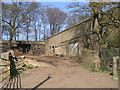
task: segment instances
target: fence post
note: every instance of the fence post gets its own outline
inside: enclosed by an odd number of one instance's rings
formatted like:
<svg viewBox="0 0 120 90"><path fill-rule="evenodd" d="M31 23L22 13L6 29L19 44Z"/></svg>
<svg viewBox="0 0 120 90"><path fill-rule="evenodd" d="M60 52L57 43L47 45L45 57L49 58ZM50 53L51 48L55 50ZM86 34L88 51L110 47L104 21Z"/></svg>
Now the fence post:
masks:
<svg viewBox="0 0 120 90"><path fill-rule="evenodd" d="M120 58L119 56L117 65L118 67L118 86L119 90L120 90Z"/></svg>
<svg viewBox="0 0 120 90"><path fill-rule="evenodd" d="M0 81L2 81L2 74L0 74ZM0 65L0 73L2 73L2 69ZM2 88L2 83L0 83L0 88Z"/></svg>
<svg viewBox="0 0 120 90"><path fill-rule="evenodd" d="M4 66L0 66L0 82L3 80L3 74L2 74ZM4 64L3 63L1 58L0 61L0 65ZM2 83L0 83L0 87L1 89L2 87Z"/></svg>
<svg viewBox="0 0 120 90"><path fill-rule="evenodd" d="M4 52L6 53L2 53L0 59L0 88L2 88L4 84L4 80L5 81L9 79L10 71L10 67L9 54L8 52Z"/></svg>
<svg viewBox="0 0 120 90"><path fill-rule="evenodd" d="M118 74L117 67L118 55L117 57L113 57L113 79L118 79Z"/></svg>

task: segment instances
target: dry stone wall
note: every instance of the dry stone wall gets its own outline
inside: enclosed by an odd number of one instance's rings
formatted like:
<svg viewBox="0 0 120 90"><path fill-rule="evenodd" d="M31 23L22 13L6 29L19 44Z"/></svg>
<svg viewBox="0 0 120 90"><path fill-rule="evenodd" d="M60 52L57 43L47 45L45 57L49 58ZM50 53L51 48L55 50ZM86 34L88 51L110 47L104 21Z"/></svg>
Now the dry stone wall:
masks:
<svg viewBox="0 0 120 90"><path fill-rule="evenodd" d="M28 53L32 55L40 55L45 54L45 45L43 44L32 44L30 48L30 51Z"/></svg>

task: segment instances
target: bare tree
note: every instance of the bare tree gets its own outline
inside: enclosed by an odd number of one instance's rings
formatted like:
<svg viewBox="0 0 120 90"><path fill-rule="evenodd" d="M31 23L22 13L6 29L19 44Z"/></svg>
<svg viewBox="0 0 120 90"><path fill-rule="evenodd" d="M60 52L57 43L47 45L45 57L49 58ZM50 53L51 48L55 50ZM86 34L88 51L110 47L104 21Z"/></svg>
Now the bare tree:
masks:
<svg viewBox="0 0 120 90"><path fill-rule="evenodd" d="M46 14L46 10L48 6L44 5L41 5L40 9L39 13L40 11L40 15L41 25L41 33L43 33L43 38L45 41L46 37L46 30L48 23L47 17Z"/></svg>
<svg viewBox="0 0 120 90"><path fill-rule="evenodd" d="M54 8L48 7L46 12L49 24L50 24L51 35L52 35L59 32L60 30L63 26L67 16L67 14L58 8Z"/></svg>
<svg viewBox="0 0 120 90"><path fill-rule="evenodd" d="M23 2L14 2L10 3L2 3L2 10L3 8L2 17L2 21L6 23L6 24L10 26L10 31L9 29L10 33L10 36L9 43L11 46L11 42L15 34L17 29L21 27L22 27L23 24L28 18L27 14L30 13L32 12L30 11L34 11L38 6L38 4L33 2L29 3L25 2L27 3ZM28 6L29 8L30 9L27 8Z"/></svg>
<svg viewBox="0 0 120 90"><path fill-rule="evenodd" d="M69 9L70 9L70 13L69 11L70 17L71 17L74 22L75 20L75 23L74 24L84 20L90 17L91 13L91 11L89 5L90 4L86 4L79 2L75 2L71 3L66 6L68 10ZM76 17L76 18L75 19L75 17Z"/></svg>
<svg viewBox="0 0 120 90"><path fill-rule="evenodd" d="M88 31L89 33L86 32L87 35L84 36L85 40L82 41L87 42L89 40L91 40L91 44L96 44L96 42L99 47L100 50L101 45L105 43L104 40L107 36L109 36L111 32L113 29L114 27L115 29L119 28L119 24L120 22L118 18L118 14L115 12L118 12L119 8L119 4L120 4L119 2L90 2L86 5L80 4L78 1L77 3L73 3L68 6L68 7L72 9L71 13L72 12L75 13L76 15L76 13L80 15L83 14L90 15L90 16L92 20L92 31ZM92 35L92 39L91 37ZM93 46L95 45L91 45Z"/></svg>
<svg viewBox="0 0 120 90"><path fill-rule="evenodd" d="M79 16L80 15L75 14L71 14L73 15L69 14L69 16L67 18L67 28L72 25L77 24L79 21L80 23Z"/></svg>

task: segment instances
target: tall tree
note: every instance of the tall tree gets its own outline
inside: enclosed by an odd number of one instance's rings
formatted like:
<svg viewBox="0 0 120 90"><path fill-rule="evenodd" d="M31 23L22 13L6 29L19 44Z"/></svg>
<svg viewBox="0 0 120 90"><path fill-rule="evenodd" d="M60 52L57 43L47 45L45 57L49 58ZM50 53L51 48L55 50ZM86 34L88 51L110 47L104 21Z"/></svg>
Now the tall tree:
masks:
<svg viewBox="0 0 120 90"><path fill-rule="evenodd" d="M2 10L3 8L2 17L2 21L6 23L6 24L10 26L10 31L9 29L10 33L9 45L11 45L11 42L15 34L17 29L21 27L22 27L22 26L27 19L28 21L28 17L27 14L32 12L37 8L38 4L33 2L28 3L26 2L14 2L10 3L2 3ZM30 9L27 8L28 6L29 8ZM34 8L33 6L34 4Z"/></svg>
<svg viewBox="0 0 120 90"><path fill-rule="evenodd" d="M47 25L48 27L48 22L46 12L46 10L48 6L46 5L41 5L40 10L39 8L40 15L39 13L40 17L40 19L41 25L40 23L41 29L41 33L43 33L43 40L45 40L47 35L46 36Z"/></svg>
<svg viewBox="0 0 120 90"><path fill-rule="evenodd" d="M74 3L69 3L71 4L66 5L66 8L70 10L68 13L69 15L68 22L68 26L72 24L75 24L80 22L90 17L91 13L89 6L89 4L85 4L81 2L72 2Z"/></svg>
<svg viewBox="0 0 120 90"><path fill-rule="evenodd" d="M70 12L78 13L79 15L83 14L87 14L90 15L90 16L92 20L92 31L89 31L90 29L87 31L90 32L86 35L83 35L86 40L87 41L88 41L87 38L92 40L91 41L92 46L96 47L92 44L97 44L97 45L99 48L100 50L101 45L105 43L104 40L105 37L109 36L109 35L113 29L114 27L115 29L119 28L119 25L120 21L118 17L119 14L117 14L119 9L119 5L120 3L118 2L104 2L100 1L102 2L98 1L100 2L90 2L86 5L83 5L78 2L70 4L69 7L70 8L73 10ZM116 15L113 14L117 13L116 14Z"/></svg>
<svg viewBox="0 0 120 90"><path fill-rule="evenodd" d="M89 6L90 6L92 14L93 28L93 33L95 32L98 36L98 41L99 49L103 43L104 45L103 39L104 41L104 38L108 36L113 28L117 30L117 28L119 28L120 21L118 17L118 14L115 13L117 12L113 12L116 11L116 8L117 10L118 8L117 13L119 9L120 8L119 4L120 4L119 2L90 2Z"/></svg>
<svg viewBox="0 0 120 90"><path fill-rule="evenodd" d="M67 16L67 14L58 8L54 8L48 7L46 12L49 24L50 24L51 35L52 35L59 32L60 30L63 26Z"/></svg>

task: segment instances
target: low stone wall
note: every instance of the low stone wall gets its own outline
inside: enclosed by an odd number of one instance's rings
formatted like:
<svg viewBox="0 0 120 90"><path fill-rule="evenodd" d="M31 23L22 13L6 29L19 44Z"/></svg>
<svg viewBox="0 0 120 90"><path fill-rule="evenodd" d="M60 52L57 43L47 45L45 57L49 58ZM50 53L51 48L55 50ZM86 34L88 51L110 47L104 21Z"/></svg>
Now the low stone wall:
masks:
<svg viewBox="0 0 120 90"><path fill-rule="evenodd" d="M32 46L31 44L30 51L27 53L33 55L38 55L45 54L45 45L43 44L33 44Z"/></svg>
<svg viewBox="0 0 120 90"><path fill-rule="evenodd" d="M86 66L87 67L94 69L95 69L95 64L99 64L98 65L100 64L100 60L98 52L94 50L84 49L82 51L81 57L80 55L82 62L81 60L81 64ZM99 65L97 69L100 69L100 67Z"/></svg>
<svg viewBox="0 0 120 90"><path fill-rule="evenodd" d="M118 63L118 74L120 80L120 58L119 56Z"/></svg>

